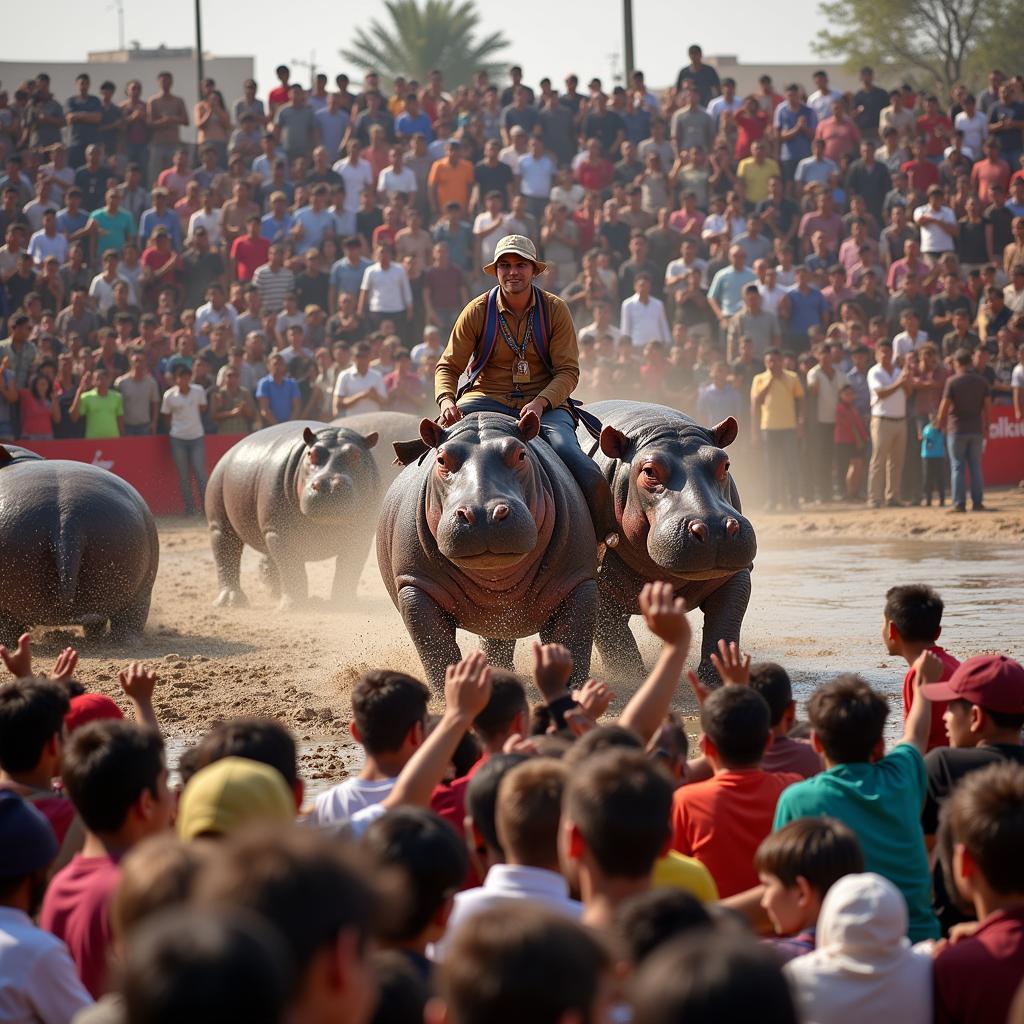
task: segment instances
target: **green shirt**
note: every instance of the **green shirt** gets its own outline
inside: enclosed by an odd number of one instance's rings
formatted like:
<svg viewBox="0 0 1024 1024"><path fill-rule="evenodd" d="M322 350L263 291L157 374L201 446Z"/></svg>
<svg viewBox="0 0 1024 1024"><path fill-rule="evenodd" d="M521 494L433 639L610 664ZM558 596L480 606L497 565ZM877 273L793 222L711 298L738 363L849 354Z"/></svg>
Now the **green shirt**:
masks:
<svg viewBox="0 0 1024 1024"><path fill-rule="evenodd" d="M123 401L120 393L110 389L105 396L100 396L96 389L90 389L80 396L79 409L86 422L85 439L98 439L115 438L119 436L118 417L123 416Z"/></svg>
<svg viewBox="0 0 1024 1024"><path fill-rule="evenodd" d="M931 908L931 876L920 818L927 787L925 764L922 755L910 744L902 743L878 762L841 764L784 790L777 803L774 824L775 831L796 818L830 816L840 820L857 834L863 851L866 871L881 874L900 889L908 905L910 939L915 942L940 936L939 924Z"/></svg>
<svg viewBox="0 0 1024 1024"><path fill-rule="evenodd" d="M98 233L96 242L97 256L109 249L123 250L125 243L135 238L135 224L134 219L128 211L121 209L114 215L109 214L104 206L90 214L90 218L95 221L104 233Z"/></svg>

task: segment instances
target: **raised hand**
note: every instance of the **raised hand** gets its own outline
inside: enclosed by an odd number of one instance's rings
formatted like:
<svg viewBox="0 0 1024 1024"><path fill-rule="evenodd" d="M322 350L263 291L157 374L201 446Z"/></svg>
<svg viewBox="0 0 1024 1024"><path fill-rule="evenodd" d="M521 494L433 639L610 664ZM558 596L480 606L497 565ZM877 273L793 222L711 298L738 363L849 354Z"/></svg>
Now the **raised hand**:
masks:
<svg viewBox="0 0 1024 1024"><path fill-rule="evenodd" d="M447 709L458 713L471 721L486 705L490 697L491 689L491 670L482 651L476 650L459 662L446 668L445 695Z"/></svg>
<svg viewBox="0 0 1024 1024"><path fill-rule="evenodd" d="M718 641L719 654L712 652L710 656L710 661L725 684L744 685L749 684L751 656L741 651L736 641L727 642L724 638Z"/></svg>
<svg viewBox="0 0 1024 1024"><path fill-rule="evenodd" d="M140 662L132 662L127 669L118 671L118 680L124 693L134 702L148 705L151 701L158 679L157 672L148 669Z"/></svg>
<svg viewBox="0 0 1024 1024"><path fill-rule="evenodd" d="M689 646L691 633L686 614L686 602L681 598L674 598L671 584L664 582L648 582L643 588L639 596L639 607L649 630L667 645L674 647Z"/></svg>
<svg viewBox="0 0 1024 1024"><path fill-rule="evenodd" d="M916 687L937 682L941 679L944 668L942 661L931 651L925 650L919 656L912 665L915 676Z"/></svg>
<svg viewBox="0 0 1024 1024"><path fill-rule="evenodd" d="M573 670L573 659L568 649L560 644L552 643L542 645L537 641L533 642L534 670L534 682L547 703L566 695L566 689Z"/></svg>
<svg viewBox="0 0 1024 1024"><path fill-rule="evenodd" d="M68 682L73 678L79 657L77 650L71 647L67 647L58 654L50 674L51 679L62 682Z"/></svg>
<svg viewBox="0 0 1024 1024"><path fill-rule="evenodd" d="M16 649L12 651L0 644L0 659L11 674L17 678L24 678L32 676L32 667L30 641L30 633L24 633L19 638Z"/></svg>
<svg viewBox="0 0 1024 1024"><path fill-rule="evenodd" d="M583 711L595 722L606 712L615 695L606 684L588 678L581 689L572 691L572 697Z"/></svg>
<svg viewBox="0 0 1024 1024"><path fill-rule="evenodd" d="M703 704L712 691L712 690L704 685L693 670L687 671L687 677L691 687L699 706L703 706Z"/></svg>

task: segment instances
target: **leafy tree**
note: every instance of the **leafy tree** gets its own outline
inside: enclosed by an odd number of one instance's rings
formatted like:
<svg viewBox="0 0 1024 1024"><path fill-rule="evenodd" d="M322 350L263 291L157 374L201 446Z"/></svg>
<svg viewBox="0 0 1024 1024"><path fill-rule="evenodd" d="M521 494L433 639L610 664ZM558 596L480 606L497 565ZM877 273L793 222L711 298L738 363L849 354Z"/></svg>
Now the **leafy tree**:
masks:
<svg viewBox="0 0 1024 1024"><path fill-rule="evenodd" d="M497 54L509 45L508 40L499 30L479 39L477 34L480 18L473 0L428 0L421 4L414 0L386 0L389 22L373 20L368 27L356 30L350 46L339 51L343 58L364 71L377 70L389 82L399 75L425 82L430 69L440 69L450 84L467 83L477 70L497 71L500 65L494 61Z"/></svg>
<svg viewBox="0 0 1024 1024"><path fill-rule="evenodd" d="M879 74L904 76L945 94L953 84L969 75L974 76L987 61L986 50L1001 39L1000 26L1013 9L1017 0L824 0L818 8L829 27L819 34L815 47L822 56L840 57L852 67L871 63Z"/></svg>

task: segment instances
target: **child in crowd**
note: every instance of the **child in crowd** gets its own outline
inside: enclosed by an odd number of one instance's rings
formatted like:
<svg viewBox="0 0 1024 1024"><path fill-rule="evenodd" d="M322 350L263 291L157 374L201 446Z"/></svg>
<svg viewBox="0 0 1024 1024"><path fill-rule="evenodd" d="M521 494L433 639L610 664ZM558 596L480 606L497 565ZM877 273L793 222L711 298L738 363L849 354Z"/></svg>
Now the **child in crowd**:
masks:
<svg viewBox="0 0 1024 1024"><path fill-rule="evenodd" d="M777 935L788 937L775 940L773 945L781 960L787 961L815 949L815 930L824 897L834 883L844 876L863 872L863 857L856 835L839 822L826 818L805 818L793 821L766 837L755 854L754 866L764 890L761 903Z"/></svg>
<svg viewBox="0 0 1024 1024"><path fill-rule="evenodd" d="M941 661L942 671L939 681L948 680L959 664L958 660L938 646L944 605L938 593L928 586L913 584L889 588L883 612L882 639L888 653L901 657L912 667L923 651L928 651ZM944 722L945 701L937 700L931 704L931 718L927 746L929 750L948 744ZM903 681L903 714L906 721L912 709L915 693L912 668L908 668Z"/></svg>
<svg viewBox="0 0 1024 1024"><path fill-rule="evenodd" d="M767 772L794 772L806 779L823 770L821 758L808 741L790 737L789 733L796 721L796 704L789 675L783 667L775 663L767 662L755 664L750 667L749 687L764 698L770 709L771 740L762 759L761 768Z"/></svg>
<svg viewBox="0 0 1024 1024"><path fill-rule="evenodd" d="M946 476L946 454L944 433L936 423L936 412L928 415L928 422L921 428L919 439L921 443L920 454L923 467L925 504L931 507L933 494L937 495L939 507L945 506Z"/></svg>
<svg viewBox="0 0 1024 1024"><path fill-rule="evenodd" d="M845 498L849 501L858 501L864 481L866 462L870 441L867 428L861 415L855 404L855 392L851 384L845 384L839 389L834 434L836 469L837 480L843 481Z"/></svg>

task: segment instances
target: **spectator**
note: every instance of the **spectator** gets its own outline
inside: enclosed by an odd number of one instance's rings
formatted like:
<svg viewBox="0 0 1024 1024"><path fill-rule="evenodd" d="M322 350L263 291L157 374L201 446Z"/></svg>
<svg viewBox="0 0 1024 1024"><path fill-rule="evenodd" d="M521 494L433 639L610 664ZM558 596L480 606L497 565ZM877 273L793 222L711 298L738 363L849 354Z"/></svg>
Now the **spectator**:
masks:
<svg viewBox="0 0 1024 1024"><path fill-rule="evenodd" d="M174 461L186 516L203 515L207 476L203 416L207 406L206 390L194 381L191 368L186 364L178 364L174 370L174 386L163 393L160 410L169 429L171 454ZM199 498L198 506L193 497L192 482L194 478Z"/></svg>
<svg viewBox="0 0 1024 1024"><path fill-rule="evenodd" d="M775 347L766 351L764 359L765 371L754 377L751 386L752 443L757 446L763 443L766 449L768 484L768 511L780 508L784 503L790 508L797 508L799 503L799 488L796 446L803 424L802 404L804 389L797 374L784 368L781 351Z"/></svg>
<svg viewBox="0 0 1024 1024"><path fill-rule="evenodd" d="M907 394L910 388L909 369L896 367L893 361L893 345L885 339L876 345L876 364L868 371L867 378L871 399L871 435L872 449L868 483L870 503L875 508L882 508L883 496L889 506L900 507L899 495L906 444L906 412Z"/></svg>
<svg viewBox="0 0 1024 1024"><path fill-rule="evenodd" d="M111 372L105 367L101 366L94 371L83 374L70 409L70 416L73 422L78 422L81 417L85 419L85 438L90 439L119 438L124 432L124 406L120 392L110 390Z"/></svg>
<svg viewBox="0 0 1024 1024"><path fill-rule="evenodd" d="M114 386L121 395L124 409L124 432L126 436L142 436L156 433L161 404L159 388L147 364L144 352L133 352L129 359L130 371L115 379Z"/></svg>

